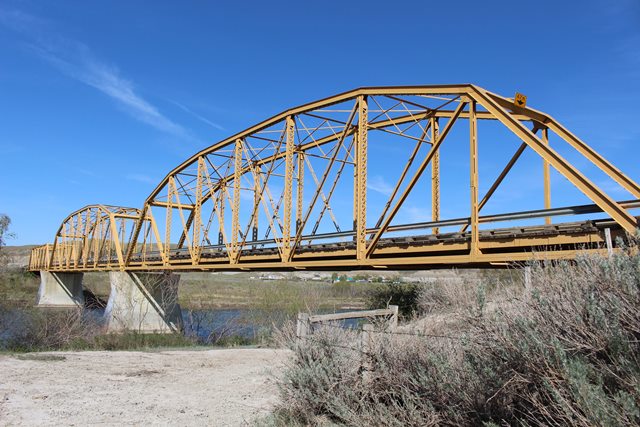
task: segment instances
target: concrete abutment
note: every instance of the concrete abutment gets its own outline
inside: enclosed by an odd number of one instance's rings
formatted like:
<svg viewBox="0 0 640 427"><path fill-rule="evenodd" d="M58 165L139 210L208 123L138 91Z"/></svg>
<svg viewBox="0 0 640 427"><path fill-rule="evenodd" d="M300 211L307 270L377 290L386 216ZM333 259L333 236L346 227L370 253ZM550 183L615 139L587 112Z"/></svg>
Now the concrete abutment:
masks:
<svg viewBox="0 0 640 427"><path fill-rule="evenodd" d="M83 286L82 287L83 273L60 273L45 271L40 271L40 285L36 301L36 306L41 307L83 307L84 303Z"/></svg>
<svg viewBox="0 0 640 427"><path fill-rule="evenodd" d="M109 273L111 290L104 316L106 321L108 332L123 332L128 331L144 333L174 333L182 330L182 320L181 311L178 301L178 293L179 275L168 273L136 273L123 271L113 272Z"/></svg>

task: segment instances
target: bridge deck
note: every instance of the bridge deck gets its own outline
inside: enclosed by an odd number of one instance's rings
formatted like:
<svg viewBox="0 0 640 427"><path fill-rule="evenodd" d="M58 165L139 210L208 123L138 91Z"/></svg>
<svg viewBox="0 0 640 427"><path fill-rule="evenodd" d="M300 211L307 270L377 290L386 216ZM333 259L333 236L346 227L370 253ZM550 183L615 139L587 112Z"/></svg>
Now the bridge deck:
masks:
<svg viewBox="0 0 640 427"><path fill-rule="evenodd" d="M613 245L617 236L623 237L625 233L617 223L610 219L595 220L544 225L487 229L480 232L480 254L470 254L470 232L456 232L437 234L428 234L381 239L376 255L366 260L356 260L356 244L352 240L327 243L303 244L298 247L295 258L290 263L283 263L275 241L248 242L237 263L231 263L225 245L210 245L202 248L199 262L195 265L187 248L171 249L169 262L164 264L160 252L147 252L143 258L142 253L134 253L126 270L150 270L212 271L281 270L309 269L316 270L368 269L377 268L406 269L493 266L501 266L534 259L560 259L575 258L577 251L606 252L605 228L610 230ZM116 256L97 260L90 258L76 265L62 265L54 263L48 268L52 271L75 271L82 272L119 269L119 263Z"/></svg>

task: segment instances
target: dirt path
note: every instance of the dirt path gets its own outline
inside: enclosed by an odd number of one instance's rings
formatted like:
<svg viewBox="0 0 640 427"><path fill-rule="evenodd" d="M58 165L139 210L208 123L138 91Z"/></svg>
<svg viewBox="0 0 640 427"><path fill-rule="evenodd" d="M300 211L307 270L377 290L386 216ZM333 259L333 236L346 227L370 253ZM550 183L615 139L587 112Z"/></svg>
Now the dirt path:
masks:
<svg viewBox="0 0 640 427"><path fill-rule="evenodd" d="M269 374L280 368L288 353L284 350L262 349L223 349L202 351L120 352L72 352L38 353L19 356L0 355L0 425L184 425L203 425L230 426L245 425L257 417L268 413L276 398L276 388Z"/></svg>

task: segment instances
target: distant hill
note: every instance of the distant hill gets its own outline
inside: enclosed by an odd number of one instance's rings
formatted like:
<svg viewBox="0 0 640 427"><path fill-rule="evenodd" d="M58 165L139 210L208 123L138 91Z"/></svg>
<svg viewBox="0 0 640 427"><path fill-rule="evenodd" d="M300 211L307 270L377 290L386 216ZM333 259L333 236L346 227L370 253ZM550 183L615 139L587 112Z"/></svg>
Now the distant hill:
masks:
<svg viewBox="0 0 640 427"><path fill-rule="evenodd" d="M8 257L8 268L25 268L28 266L30 254L32 249L38 245L25 245L23 246L6 246L1 249L2 253Z"/></svg>

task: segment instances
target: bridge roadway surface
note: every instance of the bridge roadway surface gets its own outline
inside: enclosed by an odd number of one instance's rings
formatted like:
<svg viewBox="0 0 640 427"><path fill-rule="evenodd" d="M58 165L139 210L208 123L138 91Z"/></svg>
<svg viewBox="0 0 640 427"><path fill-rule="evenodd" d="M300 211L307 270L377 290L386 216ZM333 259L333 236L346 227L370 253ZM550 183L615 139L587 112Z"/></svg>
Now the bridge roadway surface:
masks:
<svg viewBox="0 0 640 427"><path fill-rule="evenodd" d="M613 220L603 220L566 223L554 225L506 228L480 231L480 240L483 256L469 262L468 250L470 238L469 233L458 232L435 235L422 235L381 239L378 252L385 255L372 258L362 266L352 259L348 259L355 251L355 243L351 241L336 243L301 245L297 251L297 261L295 266L281 265L278 248L272 247L247 250L243 256L245 262L234 265L226 266L228 258L224 249L217 245L204 248L199 265L194 269L226 269L245 270L250 269L289 270L304 267L316 269L315 261L335 260L335 264L331 266L323 265L321 269L352 269L362 267L409 269L417 269L425 266L447 268L460 264L466 267L488 266L509 260L524 261L537 255L542 259L546 258L541 252L552 252L554 248L583 250L594 249L606 243L600 236L605 228L609 228L614 235L619 234L620 228ZM188 270L193 268L188 250L171 251L171 266L177 269ZM130 265L131 269L162 266L162 261L159 255L143 262L138 256L133 258ZM573 243L556 244L557 237L562 241ZM554 259L555 255L547 254L548 259ZM572 256L568 252L563 258ZM118 262L115 258L110 262ZM514 250L521 252L513 254Z"/></svg>
<svg viewBox="0 0 640 427"><path fill-rule="evenodd" d="M302 269L330 270L370 268L417 269L426 267L433 268L468 267L504 267L507 263L533 260L573 258L578 251L605 253L607 244L605 233L606 228L611 234L611 245L615 244L616 237L623 237L626 233L611 218L585 221L520 227L499 228L480 231L480 247L483 253L471 259L469 255L470 232L456 232L437 234L427 234L381 239L379 246L379 255L365 263L359 263L354 258L355 242L349 241L300 245L297 251L295 265L281 264L279 250L274 246L275 240L261 240L246 243L252 249L244 249L239 264L228 264L228 256L224 245L211 245L203 247L199 264L193 265L189 250L185 248L170 251L169 267L163 263L160 252L148 252L143 260L140 253L135 253L126 269L142 271L164 269L172 269L184 271L225 270L257 270L264 269L272 271ZM116 256L99 260L87 259L87 267L77 266L51 266L51 271L83 271L112 270L118 263ZM308 237L315 240L352 236L354 232L349 231ZM508 214L512 217L535 217L544 214L546 210ZM433 222L397 226L397 230L403 230L433 226ZM439 226L465 225L466 219L441 221ZM640 205L640 201L622 202L627 205ZM326 261L335 261L328 267Z"/></svg>

